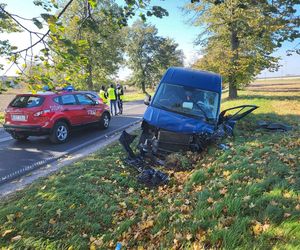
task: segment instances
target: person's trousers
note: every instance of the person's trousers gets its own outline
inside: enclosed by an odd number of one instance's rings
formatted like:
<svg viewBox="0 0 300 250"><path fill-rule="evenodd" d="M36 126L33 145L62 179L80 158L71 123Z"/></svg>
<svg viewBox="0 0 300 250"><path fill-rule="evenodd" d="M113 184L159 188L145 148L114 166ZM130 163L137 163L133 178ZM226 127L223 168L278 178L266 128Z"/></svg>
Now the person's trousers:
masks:
<svg viewBox="0 0 300 250"><path fill-rule="evenodd" d="M119 112L121 115L123 112L123 101L121 100L119 100L117 101Z"/></svg>
<svg viewBox="0 0 300 250"><path fill-rule="evenodd" d="M117 113L117 105L116 100L110 100L110 107L111 115L116 115ZM114 108L114 113L113 111Z"/></svg>

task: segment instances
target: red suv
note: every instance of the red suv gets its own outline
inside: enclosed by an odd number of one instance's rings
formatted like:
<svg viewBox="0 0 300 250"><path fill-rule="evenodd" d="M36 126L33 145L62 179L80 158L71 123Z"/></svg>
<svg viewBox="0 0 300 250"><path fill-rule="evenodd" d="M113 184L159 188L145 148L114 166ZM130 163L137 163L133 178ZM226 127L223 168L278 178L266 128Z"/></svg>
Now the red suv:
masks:
<svg viewBox="0 0 300 250"><path fill-rule="evenodd" d="M70 129L89 124L95 124L104 129L108 128L111 116L110 117L109 107L100 100L102 99L94 99L86 92L75 91L73 92L61 92L57 93L51 92L46 92L35 94L21 94L16 96L6 109L4 129L16 140L25 140L32 135L48 135L52 143L62 143L68 140Z"/></svg>

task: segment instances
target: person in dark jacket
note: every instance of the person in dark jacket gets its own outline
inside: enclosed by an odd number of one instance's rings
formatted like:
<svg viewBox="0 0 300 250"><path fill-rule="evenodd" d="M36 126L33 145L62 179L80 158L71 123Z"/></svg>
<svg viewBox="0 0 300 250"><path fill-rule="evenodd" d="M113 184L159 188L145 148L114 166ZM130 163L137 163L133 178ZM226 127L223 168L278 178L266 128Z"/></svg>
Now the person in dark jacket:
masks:
<svg viewBox="0 0 300 250"><path fill-rule="evenodd" d="M117 103L119 111L119 114L122 114L123 112L123 105L124 91L121 85L119 84L117 84L116 95L117 93Z"/></svg>

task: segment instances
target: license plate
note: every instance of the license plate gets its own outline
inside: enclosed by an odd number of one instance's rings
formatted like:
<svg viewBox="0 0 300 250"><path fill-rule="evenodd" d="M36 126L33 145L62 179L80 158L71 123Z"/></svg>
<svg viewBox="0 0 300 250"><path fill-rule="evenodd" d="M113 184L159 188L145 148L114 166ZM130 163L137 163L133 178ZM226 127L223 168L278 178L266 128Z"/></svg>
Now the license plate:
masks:
<svg viewBox="0 0 300 250"><path fill-rule="evenodd" d="M12 115L11 118L13 121L27 121L27 116L23 115Z"/></svg>

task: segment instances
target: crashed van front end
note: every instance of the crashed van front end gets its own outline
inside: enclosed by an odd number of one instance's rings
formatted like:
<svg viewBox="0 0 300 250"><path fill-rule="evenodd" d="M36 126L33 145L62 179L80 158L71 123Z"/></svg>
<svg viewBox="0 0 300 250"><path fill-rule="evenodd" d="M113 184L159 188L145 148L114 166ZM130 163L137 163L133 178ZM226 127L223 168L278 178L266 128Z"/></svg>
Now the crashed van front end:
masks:
<svg viewBox="0 0 300 250"><path fill-rule="evenodd" d="M190 69L173 67L168 69L162 79L152 99L149 95L144 102L148 107L143 116L142 129L142 133L139 140L138 146L140 153L136 156L130 146L134 138L124 131L120 138L120 142L128 153L128 159L136 162L146 157L163 159L165 155L174 152L185 151L202 152L209 144L218 142L227 136L232 136L234 127L236 122L257 108L257 106L251 105L244 105L228 109L220 113L220 108L222 88L222 80L220 75L209 72ZM226 115L229 111L230 115Z"/></svg>

